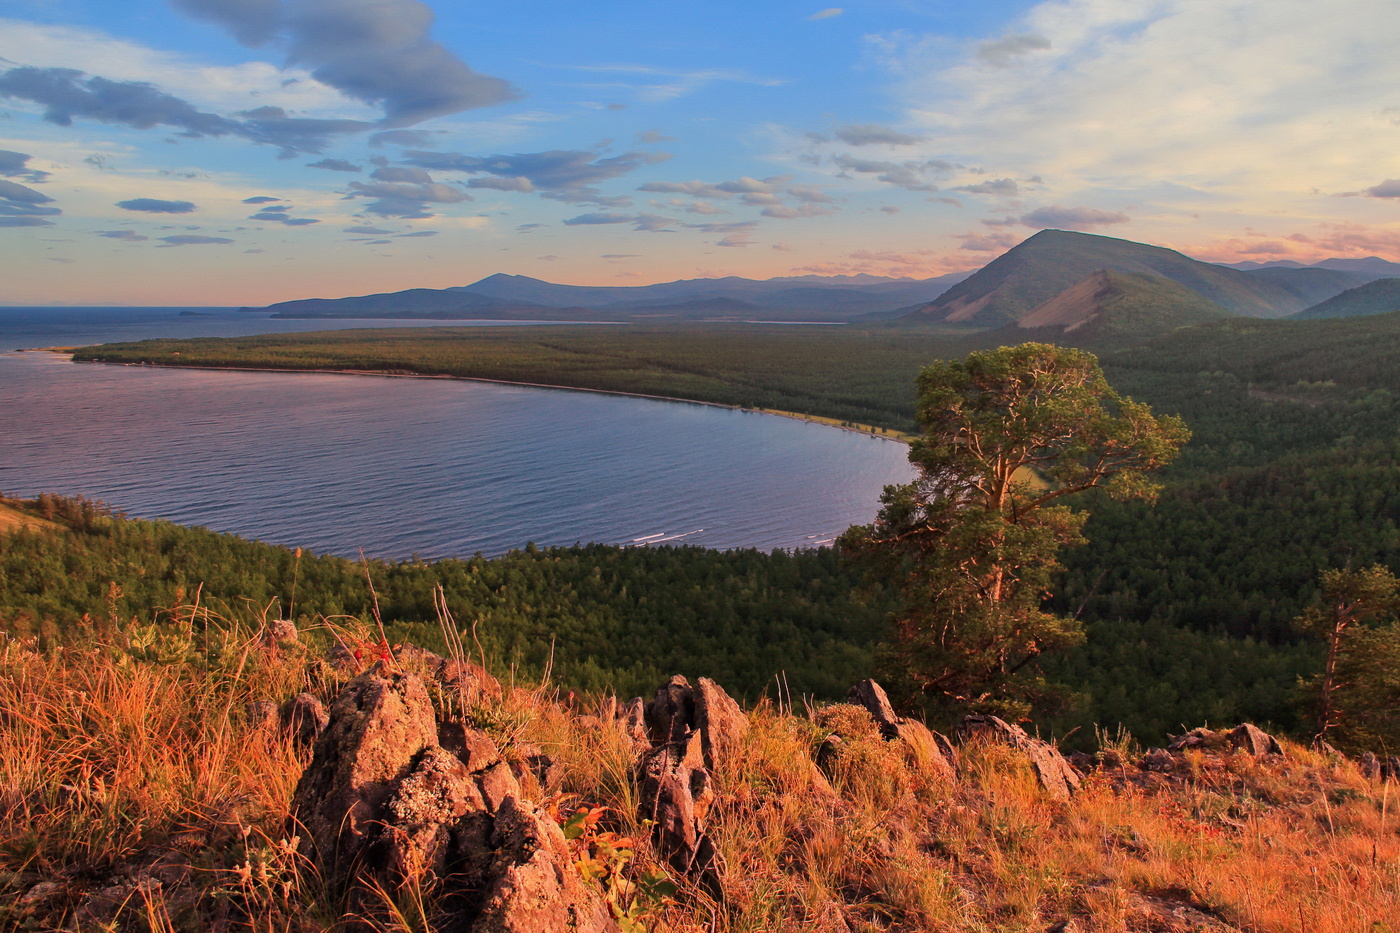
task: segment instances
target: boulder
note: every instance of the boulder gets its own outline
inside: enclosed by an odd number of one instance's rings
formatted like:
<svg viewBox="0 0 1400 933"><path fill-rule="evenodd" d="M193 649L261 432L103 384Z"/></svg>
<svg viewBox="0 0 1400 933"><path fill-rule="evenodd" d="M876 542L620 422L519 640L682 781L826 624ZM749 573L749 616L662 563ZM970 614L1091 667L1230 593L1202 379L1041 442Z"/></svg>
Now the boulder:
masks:
<svg viewBox="0 0 1400 933"><path fill-rule="evenodd" d="M956 753L947 738L931 730L921 722L897 716L883 688L871 678L854 685L848 693L849 699L867 710L878 726L883 737L888 741L899 741L909 754L915 766L925 779L940 783L951 783L956 780Z"/></svg>
<svg viewBox="0 0 1400 933"><path fill-rule="evenodd" d="M1362 775L1371 780L1378 781L1382 779L1382 764L1375 754L1369 751L1364 751L1358 760L1358 767Z"/></svg>
<svg viewBox="0 0 1400 933"><path fill-rule="evenodd" d="M263 633L262 639L265 646L271 648L289 648L299 644L299 634L295 624L292 620L276 619L267 623Z"/></svg>
<svg viewBox="0 0 1400 933"><path fill-rule="evenodd" d="M1271 755L1282 755L1282 749L1276 739L1251 724L1246 723L1238 726L1226 735L1226 741L1233 747L1243 749L1256 758Z"/></svg>
<svg viewBox="0 0 1400 933"><path fill-rule="evenodd" d="M1031 737L1022 729L995 716L975 714L964 717L957 731L960 742L977 741L994 742L1011 746L1026 754L1043 789L1054 799L1067 800L1080 787L1081 779L1079 774L1053 745Z"/></svg>
<svg viewBox="0 0 1400 933"><path fill-rule="evenodd" d="M280 716L277 704L269 700L259 700L250 702L245 706L250 730L270 735L276 732L280 726Z"/></svg>
<svg viewBox="0 0 1400 933"><path fill-rule="evenodd" d="M1176 760L1167 750L1159 748L1148 749L1140 761L1138 766L1145 771L1168 773L1174 771L1176 767Z"/></svg>
<svg viewBox="0 0 1400 933"><path fill-rule="evenodd" d="M304 692L298 694L283 705L278 714L280 728L283 734L291 739L296 746L303 747L311 745L325 729L329 722L329 717L321 701L315 696Z"/></svg>

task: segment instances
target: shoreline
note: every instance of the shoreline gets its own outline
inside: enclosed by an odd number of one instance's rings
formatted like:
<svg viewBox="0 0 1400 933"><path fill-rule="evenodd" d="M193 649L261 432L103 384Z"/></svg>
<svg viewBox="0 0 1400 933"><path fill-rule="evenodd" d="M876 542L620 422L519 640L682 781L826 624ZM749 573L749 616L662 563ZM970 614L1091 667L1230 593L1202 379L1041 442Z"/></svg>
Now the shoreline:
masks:
<svg viewBox="0 0 1400 933"><path fill-rule="evenodd" d="M461 381L589 393L707 406L737 411L782 417L858 434L875 439L910 445L912 436L900 433L881 433L883 429L869 425L846 425L836 419L775 409L749 407L678 397L613 390L478 377L385 370L282 368L226 365L195 365L156 363L130 363L100 360L76 360L71 357L72 348L46 347L32 350L70 354L70 362L118 366L149 366L163 368L211 371L360 376Z"/></svg>

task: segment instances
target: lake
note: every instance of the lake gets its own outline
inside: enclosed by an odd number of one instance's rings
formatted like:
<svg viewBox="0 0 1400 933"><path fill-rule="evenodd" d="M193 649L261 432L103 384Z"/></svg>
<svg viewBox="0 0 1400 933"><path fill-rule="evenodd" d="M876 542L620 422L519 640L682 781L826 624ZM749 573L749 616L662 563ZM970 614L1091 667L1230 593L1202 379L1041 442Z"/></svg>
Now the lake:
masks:
<svg viewBox="0 0 1400 933"><path fill-rule="evenodd" d="M673 543L721 548L795 548L827 543L848 525L871 520L882 486L911 478L903 444L780 417L702 405L464 381L322 374L243 373L76 364L56 354L0 352L0 491L25 498L45 491L101 498L137 517L159 518L321 552L391 558L490 555L523 546L601 542L642 546ZM0 309L0 348L70 345L161 336L215 336L381 326L424 326L423 322L278 321L232 310L182 318L176 309Z"/></svg>

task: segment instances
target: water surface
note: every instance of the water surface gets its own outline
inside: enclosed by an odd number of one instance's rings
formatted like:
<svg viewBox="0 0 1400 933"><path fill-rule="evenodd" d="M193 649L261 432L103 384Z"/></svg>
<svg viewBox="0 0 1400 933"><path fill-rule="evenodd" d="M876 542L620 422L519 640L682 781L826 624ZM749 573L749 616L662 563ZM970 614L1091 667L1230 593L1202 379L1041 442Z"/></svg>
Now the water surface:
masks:
<svg viewBox="0 0 1400 933"><path fill-rule="evenodd" d="M526 544L561 545L592 541L635 544L690 543L713 547L792 548L827 542L847 525L872 518L882 486L911 476L902 444L788 419L703 405L471 382L343 375L221 372L72 363L55 354L0 353L0 491L27 498L44 491L98 497L140 517L156 517L318 551L400 558L494 554ZM276 321L228 311L211 317L179 317L165 310L63 311L51 320L0 308L0 346L66 345L157 336L221 335L334 327L337 322Z"/></svg>

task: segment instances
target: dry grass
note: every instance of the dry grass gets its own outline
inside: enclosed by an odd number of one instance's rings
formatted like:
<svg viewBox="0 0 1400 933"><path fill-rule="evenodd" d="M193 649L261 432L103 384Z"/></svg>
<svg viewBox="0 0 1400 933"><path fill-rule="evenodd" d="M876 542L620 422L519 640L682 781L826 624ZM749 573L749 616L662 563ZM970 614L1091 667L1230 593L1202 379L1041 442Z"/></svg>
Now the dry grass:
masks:
<svg viewBox="0 0 1400 933"><path fill-rule="evenodd" d="M63 526L36 515L12 503L0 499L0 535L10 531L26 529L59 531L64 530Z"/></svg>
<svg viewBox="0 0 1400 933"><path fill-rule="evenodd" d="M1035 932L1072 917L1083 931L1172 930L1163 912L1179 908L1250 933L1378 933L1400 929L1400 818L1395 786L1368 781L1349 763L1287 744L1283 761L1259 762L1241 753L1190 753L1171 774L1146 773L1129 764L1095 770L1072 801L1053 801L1042 792L1024 758L1003 746L965 747L957 784L935 786L853 706L799 714L763 703L749 713L749 737L719 772L709 828L725 864L727 901L722 907L687 889L653 923L654 930L752 933L876 931ZM301 931L344 927L353 919L327 897L283 837L283 820L305 757L275 733L257 731L246 719L247 702L281 701L303 689L331 697L336 686L305 652L270 651L235 626L201 642L177 626L112 645L87 644L40 654L23 644L0 641L0 929L244 930ZM537 687L471 699L473 717L517 761L544 751L558 762L544 786L529 787L541 800L611 807L611 829L644 841L632 776L634 743L616 720ZM430 929L432 891L388 894L371 927L385 930ZM842 752L821 772L813 762L820 742L834 732L843 736ZM642 842L633 870L660 864Z"/></svg>

